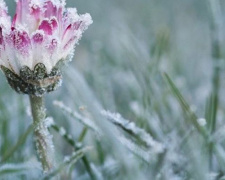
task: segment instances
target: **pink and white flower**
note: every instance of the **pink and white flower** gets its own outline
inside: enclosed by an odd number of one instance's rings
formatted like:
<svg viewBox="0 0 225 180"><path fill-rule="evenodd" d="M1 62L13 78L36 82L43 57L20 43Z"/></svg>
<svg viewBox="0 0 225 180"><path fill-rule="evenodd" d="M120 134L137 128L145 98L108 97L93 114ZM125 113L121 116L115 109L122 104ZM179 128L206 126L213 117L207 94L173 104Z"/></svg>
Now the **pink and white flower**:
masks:
<svg viewBox="0 0 225 180"><path fill-rule="evenodd" d="M88 14L78 15L76 8L65 8L65 0L17 0L17 4L16 13L11 21L7 13L7 8L4 1L0 0L0 66L9 70L20 78L21 70L25 67L34 72L36 64L42 64L45 66L47 75L51 73L57 63L61 60L66 60L72 57L75 45L76 45L84 32L92 22L91 16Z"/></svg>

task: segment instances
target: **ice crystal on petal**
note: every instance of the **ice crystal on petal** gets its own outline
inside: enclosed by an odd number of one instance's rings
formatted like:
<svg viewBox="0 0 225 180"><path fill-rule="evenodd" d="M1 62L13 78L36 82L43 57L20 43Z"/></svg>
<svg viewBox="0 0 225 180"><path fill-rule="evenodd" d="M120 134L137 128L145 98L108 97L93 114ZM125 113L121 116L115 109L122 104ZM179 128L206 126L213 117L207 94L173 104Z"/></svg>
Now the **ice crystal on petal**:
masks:
<svg viewBox="0 0 225 180"><path fill-rule="evenodd" d="M37 9L41 6L42 3L38 0L31 0L29 6L30 8Z"/></svg>
<svg viewBox="0 0 225 180"><path fill-rule="evenodd" d="M8 14L6 5L4 1L0 0L0 64L1 68L7 69L13 73L13 76L17 77L19 83L20 78L25 81L24 85L27 83L44 93L34 92L29 93L29 87L26 87L26 91L21 90L21 86L13 85L13 81L9 82L12 87L19 92L29 94L42 94L50 91L56 88L55 81L52 82L52 86L47 91L45 86L36 86L38 85L26 81L31 77L20 77L21 68L28 67L31 71L35 71L36 64L42 63L46 67L46 72L40 77L35 78L36 74L34 73L33 79L43 80L44 81L57 65L58 61L66 61L72 57L75 45L76 45L84 32L92 22L91 16L88 14L78 15L76 8L65 8L65 0L17 0L17 5L16 12L13 18L12 23ZM6 74L8 81L9 77ZM5 70L3 70L4 74Z"/></svg>

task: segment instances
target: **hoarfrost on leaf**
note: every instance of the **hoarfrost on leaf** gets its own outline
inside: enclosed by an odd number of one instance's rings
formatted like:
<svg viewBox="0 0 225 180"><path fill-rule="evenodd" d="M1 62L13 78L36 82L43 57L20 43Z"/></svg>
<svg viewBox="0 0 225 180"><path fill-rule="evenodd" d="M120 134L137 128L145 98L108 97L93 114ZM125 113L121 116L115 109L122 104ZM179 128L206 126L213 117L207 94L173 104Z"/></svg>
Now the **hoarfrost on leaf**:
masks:
<svg viewBox="0 0 225 180"><path fill-rule="evenodd" d="M112 113L109 111L102 110L101 113L104 116L113 123L123 128L128 131L129 131L138 136L141 140L147 144L147 146L151 147L157 153L163 153L165 149L164 145L154 140L151 135L150 135L142 129L138 127L132 122L122 118L122 116L118 113Z"/></svg>
<svg viewBox="0 0 225 180"><path fill-rule="evenodd" d="M198 118L200 119L197 119L198 124L201 126L205 126L207 123L206 119L202 118Z"/></svg>
<svg viewBox="0 0 225 180"><path fill-rule="evenodd" d="M45 125L46 127L50 127L55 124L54 119L51 117L47 117L45 120Z"/></svg>
<svg viewBox="0 0 225 180"><path fill-rule="evenodd" d="M66 130L62 127L60 127L59 132L61 136L64 136L66 134Z"/></svg>
<svg viewBox="0 0 225 180"><path fill-rule="evenodd" d="M72 109L66 106L63 102L59 101L55 101L52 103L56 106L57 106L65 112L73 117L81 123L88 127L89 128L93 130L99 134L101 134L101 130L97 127L95 123L89 119L85 117L84 117L77 112L76 111L72 111Z"/></svg>

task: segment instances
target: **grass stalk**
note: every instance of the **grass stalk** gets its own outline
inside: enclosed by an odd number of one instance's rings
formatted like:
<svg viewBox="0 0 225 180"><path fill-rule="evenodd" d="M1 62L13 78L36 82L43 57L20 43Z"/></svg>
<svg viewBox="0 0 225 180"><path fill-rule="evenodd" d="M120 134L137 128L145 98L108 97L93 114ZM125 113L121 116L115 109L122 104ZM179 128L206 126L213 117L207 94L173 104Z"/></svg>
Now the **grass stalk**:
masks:
<svg viewBox="0 0 225 180"><path fill-rule="evenodd" d="M219 0L208 0L209 7L211 14L211 24L210 22L211 32L212 52L213 63L213 67L212 88L212 94L211 92L212 99L211 114L209 122L209 131L212 135L215 131L216 126L217 114L219 103L219 99L220 79L220 63L222 58L221 49L221 31L222 33L221 26L221 21L222 23L221 16L221 11L220 4ZM213 146L212 142L209 146L209 167L212 171L213 151Z"/></svg>
<svg viewBox="0 0 225 180"><path fill-rule="evenodd" d="M24 134L21 135L18 140L16 144L8 151L7 152L2 158L0 162L1 163L5 163L18 149L26 140L28 136L32 131L33 130L33 126L31 125L30 125Z"/></svg>
<svg viewBox="0 0 225 180"><path fill-rule="evenodd" d="M82 161L88 173L92 180L96 180L96 177L86 156L84 154L81 158ZM79 151L82 147L83 146L78 146L76 142L66 133L63 136L63 137L67 143L71 145L76 151ZM84 128L81 133L78 140L79 143L83 143L82 142L88 130L88 128L84 127ZM57 132L60 133L60 128L55 124L54 123L51 127Z"/></svg>

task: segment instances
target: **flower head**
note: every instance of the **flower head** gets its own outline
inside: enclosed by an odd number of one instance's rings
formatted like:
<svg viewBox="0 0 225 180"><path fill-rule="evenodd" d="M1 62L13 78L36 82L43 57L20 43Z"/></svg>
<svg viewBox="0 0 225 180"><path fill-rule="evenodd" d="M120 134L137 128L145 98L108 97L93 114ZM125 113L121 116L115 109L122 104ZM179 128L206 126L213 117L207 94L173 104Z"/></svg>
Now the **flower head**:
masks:
<svg viewBox="0 0 225 180"><path fill-rule="evenodd" d="M78 42L84 32L92 22L91 16L88 14L78 15L76 8L65 8L65 1L61 0L17 0L17 4L16 13L11 21L7 13L7 8L4 1L0 0L0 64L1 68L5 74L9 83L13 89L20 93L35 95L41 95L47 92L53 91L59 84L61 80L61 74L59 68L59 64L70 59L73 55L74 47Z"/></svg>

